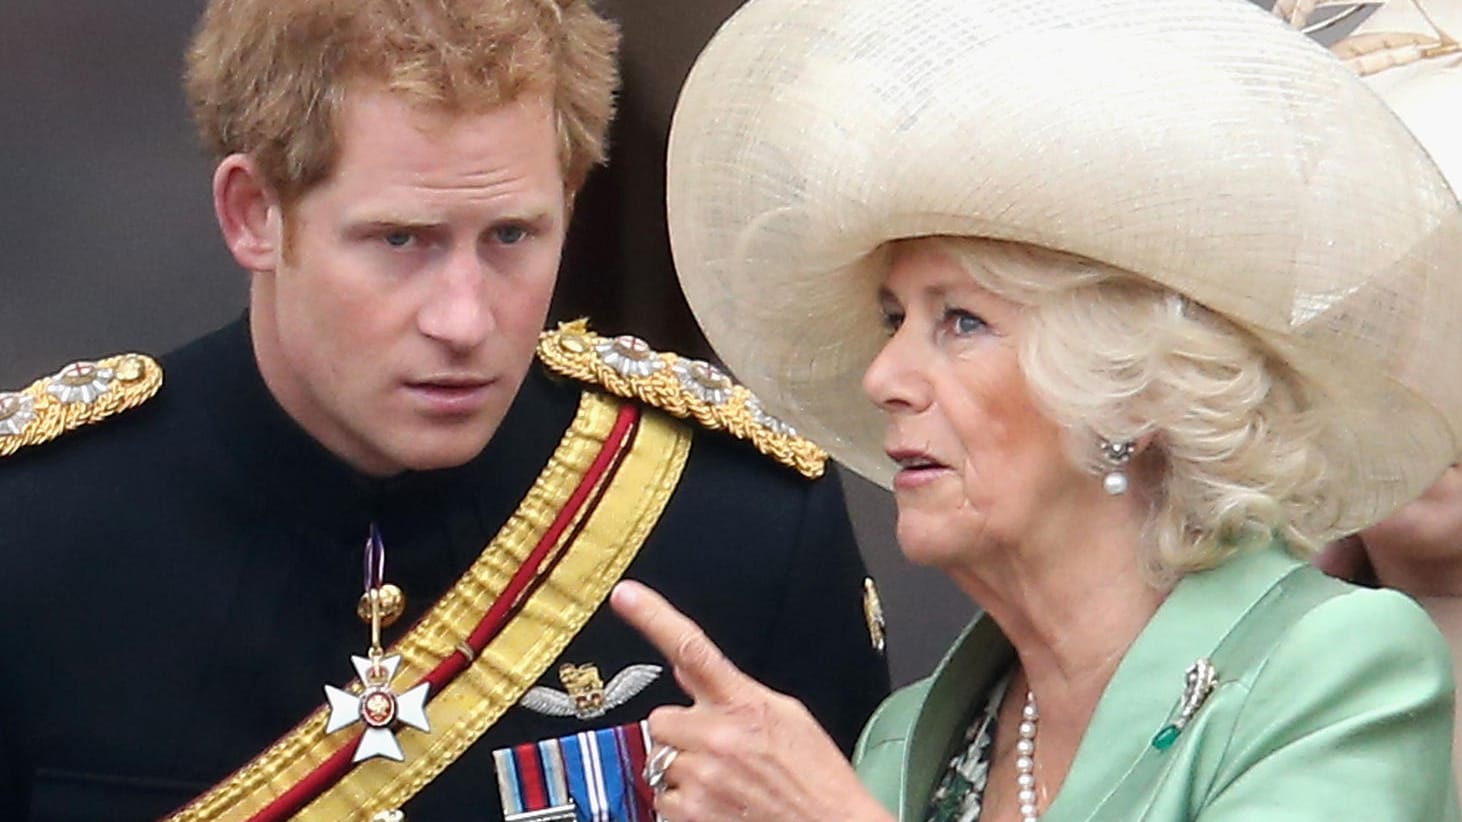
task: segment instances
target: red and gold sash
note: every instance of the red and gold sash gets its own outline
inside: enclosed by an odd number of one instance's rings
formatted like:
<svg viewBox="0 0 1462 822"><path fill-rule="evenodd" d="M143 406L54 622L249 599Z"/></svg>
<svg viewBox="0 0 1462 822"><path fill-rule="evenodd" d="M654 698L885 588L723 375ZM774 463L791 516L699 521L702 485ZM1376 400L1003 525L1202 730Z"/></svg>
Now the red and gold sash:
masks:
<svg viewBox="0 0 1462 822"><path fill-rule="evenodd" d="M432 730L429 734L403 727L397 734L407 759L402 763L379 759L350 763L359 733L324 733L328 709L321 708L232 776L169 818L178 822L209 820L280 820L299 814L325 819L370 818L375 812L399 808L461 755L543 674L603 601L654 527L677 484L689 452L690 434L685 428L657 415L640 416L637 406L585 391L573 423L519 507L463 577L388 653L403 655L398 682L433 684L426 710Z"/></svg>

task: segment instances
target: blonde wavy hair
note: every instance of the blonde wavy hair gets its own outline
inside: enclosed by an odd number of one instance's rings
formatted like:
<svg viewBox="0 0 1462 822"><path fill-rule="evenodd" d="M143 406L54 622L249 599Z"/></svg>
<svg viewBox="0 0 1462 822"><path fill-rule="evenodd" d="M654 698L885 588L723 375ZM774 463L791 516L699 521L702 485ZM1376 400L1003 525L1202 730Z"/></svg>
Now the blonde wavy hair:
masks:
<svg viewBox="0 0 1462 822"><path fill-rule="evenodd" d="M341 151L336 124L345 95L351 87L382 88L416 102L454 112L481 113L534 92L547 95L554 105L561 163L568 192L576 191L594 165L604 161L617 84L618 28L583 0L211 0L202 17L186 55L185 90L201 140L217 160L234 153L249 154L285 206L330 176Z"/></svg>
<svg viewBox="0 0 1462 822"><path fill-rule="evenodd" d="M1074 463L1098 476L1108 470L1100 454L1100 440L1150 442L1133 467L1147 480L1152 506L1146 527L1145 564L1157 583L1168 584L1184 574L1217 566L1253 538L1279 533L1297 555L1308 556L1339 514L1330 485L1349 471L1331 471L1338 456L1326 448L1324 403L1316 403L1316 392L1254 337L1219 315L1131 273L1084 258L1016 243L966 238L935 238L987 290L1024 306L1029 320L1020 343L1020 363L1035 400L1068 432L1067 450Z"/></svg>

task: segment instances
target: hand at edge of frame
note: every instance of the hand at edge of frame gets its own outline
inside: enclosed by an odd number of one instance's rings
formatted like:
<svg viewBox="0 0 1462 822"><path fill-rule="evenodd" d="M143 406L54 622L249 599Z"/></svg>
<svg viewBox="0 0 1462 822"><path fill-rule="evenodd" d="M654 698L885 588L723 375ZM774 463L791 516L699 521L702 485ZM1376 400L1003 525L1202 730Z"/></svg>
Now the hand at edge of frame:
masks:
<svg viewBox="0 0 1462 822"><path fill-rule="evenodd" d="M627 581L617 584L609 601L616 612L655 646L673 666L678 683L695 700L692 707L664 706L650 714L650 732L657 746L672 746L679 751L665 772L665 789L657 794L656 811L672 822L716 822L720 820L790 822L835 820L892 822L893 818L859 782L856 773L813 716L799 701L763 686L731 663L700 627L653 590L637 582Z"/></svg>

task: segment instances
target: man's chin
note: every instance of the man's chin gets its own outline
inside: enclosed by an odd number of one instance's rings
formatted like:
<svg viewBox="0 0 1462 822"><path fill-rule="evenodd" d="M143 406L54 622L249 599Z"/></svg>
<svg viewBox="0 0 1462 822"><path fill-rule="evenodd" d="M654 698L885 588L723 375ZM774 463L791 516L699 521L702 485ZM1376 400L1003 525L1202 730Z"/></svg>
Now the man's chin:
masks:
<svg viewBox="0 0 1462 822"><path fill-rule="evenodd" d="M426 450L418 450L402 456L399 461L403 471L425 471L442 470L460 467L480 455L488 441L484 439L475 445L465 444L455 447L448 447Z"/></svg>
<svg viewBox="0 0 1462 822"><path fill-rule="evenodd" d="M470 462L481 454L497 431L498 423L486 425L479 421L476 425L464 425L448 431L434 430L419 432L411 440L400 443L403 447L396 453L396 461L407 471L428 471L455 468Z"/></svg>

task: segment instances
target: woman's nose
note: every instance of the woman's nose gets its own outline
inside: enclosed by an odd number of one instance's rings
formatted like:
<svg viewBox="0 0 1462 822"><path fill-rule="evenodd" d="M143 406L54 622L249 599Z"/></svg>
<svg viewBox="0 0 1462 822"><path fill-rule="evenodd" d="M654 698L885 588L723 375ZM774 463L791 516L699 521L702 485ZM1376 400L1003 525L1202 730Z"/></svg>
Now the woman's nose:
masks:
<svg viewBox="0 0 1462 822"><path fill-rule="evenodd" d="M929 385L922 369L928 358L916 351L910 333L901 327L889 339L867 368L862 381L864 391L875 404L888 413L919 411L928 405Z"/></svg>

